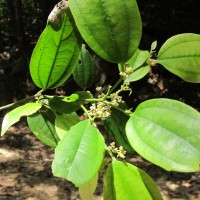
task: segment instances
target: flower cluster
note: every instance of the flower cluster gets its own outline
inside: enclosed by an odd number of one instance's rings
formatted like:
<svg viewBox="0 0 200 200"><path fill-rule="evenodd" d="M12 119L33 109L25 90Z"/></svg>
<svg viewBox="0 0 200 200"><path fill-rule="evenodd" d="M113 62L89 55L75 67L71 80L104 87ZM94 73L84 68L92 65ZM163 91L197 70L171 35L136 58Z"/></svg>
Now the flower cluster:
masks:
<svg viewBox="0 0 200 200"><path fill-rule="evenodd" d="M112 153L117 154L117 157L123 158L124 160L126 152L121 145L119 148L115 147L115 143L113 142L112 142L109 147L109 149L110 149Z"/></svg>
<svg viewBox="0 0 200 200"><path fill-rule="evenodd" d="M123 99L122 101L122 96L119 95L119 92L115 92L115 93L110 94L111 102L114 106L119 106L120 103L124 103Z"/></svg>
<svg viewBox="0 0 200 200"><path fill-rule="evenodd" d="M90 106L90 110L88 112L89 115L95 118L97 118L104 119L110 116L111 115L110 106L105 104L106 103L100 102L96 103L94 103Z"/></svg>
<svg viewBox="0 0 200 200"><path fill-rule="evenodd" d="M133 73L133 68L128 66L127 64L125 67L125 71L124 72L120 72L119 75L124 78L126 78L131 74Z"/></svg>
<svg viewBox="0 0 200 200"><path fill-rule="evenodd" d="M131 93L131 90L129 86L130 86L130 83L129 82L125 82L121 87L121 88L114 93L110 94L109 97L111 99L111 103L115 106L119 106L119 104L124 103L123 98L122 100L122 96L119 95L120 92L125 91L130 91Z"/></svg>
<svg viewBox="0 0 200 200"><path fill-rule="evenodd" d="M126 90L130 90L130 82L126 82L121 86L121 90L125 91Z"/></svg>

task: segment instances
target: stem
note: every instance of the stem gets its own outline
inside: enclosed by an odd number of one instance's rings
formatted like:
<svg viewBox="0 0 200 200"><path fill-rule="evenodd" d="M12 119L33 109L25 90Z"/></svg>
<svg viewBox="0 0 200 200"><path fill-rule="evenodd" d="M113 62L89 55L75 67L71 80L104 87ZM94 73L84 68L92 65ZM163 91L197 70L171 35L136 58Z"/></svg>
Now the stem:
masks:
<svg viewBox="0 0 200 200"><path fill-rule="evenodd" d="M119 79L115 84L110 90L109 94L111 94L118 86L124 79L125 78L121 77Z"/></svg>
<svg viewBox="0 0 200 200"><path fill-rule="evenodd" d="M88 112L88 111L82 104L81 107L88 117L90 119L91 123L95 120L90 116L90 114Z"/></svg>
<svg viewBox="0 0 200 200"><path fill-rule="evenodd" d="M97 99L93 98L95 99L86 99L84 100L91 103L94 102L100 102L105 101L108 97L110 93L110 85L107 92L102 98Z"/></svg>
<svg viewBox="0 0 200 200"><path fill-rule="evenodd" d="M108 153L112 159L113 160L115 160L116 159L114 155L108 146L106 144L106 149Z"/></svg>
<svg viewBox="0 0 200 200"><path fill-rule="evenodd" d="M18 104L20 104L18 105L23 104L29 101L34 99L35 97L36 96L32 96L28 97L24 99L18 101L14 103L13 103L0 107L0 111L10 108L17 106Z"/></svg>
<svg viewBox="0 0 200 200"><path fill-rule="evenodd" d="M30 101L33 101L34 99L39 97L43 91L44 90L40 90L39 92L34 95L31 96L26 98L10 104L0 107L0 111L15 107L18 105L24 104Z"/></svg>
<svg viewBox="0 0 200 200"><path fill-rule="evenodd" d="M117 106L115 106L111 103L107 101L104 102L104 103L120 111L124 113L124 114L129 116L130 114L125 111L125 110L120 108Z"/></svg>
<svg viewBox="0 0 200 200"><path fill-rule="evenodd" d="M95 102L101 102L102 100L102 98L98 99L97 99L93 98L95 99L85 99L84 101L92 103Z"/></svg>

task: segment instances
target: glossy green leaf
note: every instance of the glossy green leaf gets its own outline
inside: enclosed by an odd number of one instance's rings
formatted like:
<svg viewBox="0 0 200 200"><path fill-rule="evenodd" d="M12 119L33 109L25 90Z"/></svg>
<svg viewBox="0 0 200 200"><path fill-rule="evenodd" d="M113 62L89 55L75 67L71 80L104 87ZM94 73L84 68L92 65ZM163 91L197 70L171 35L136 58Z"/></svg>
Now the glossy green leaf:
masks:
<svg viewBox="0 0 200 200"><path fill-rule="evenodd" d="M104 178L104 189L103 193L104 197L104 200L131 200L129 199L140 200L142 199L147 200L161 200L163 199L160 193L152 179L143 171L140 169L128 163L124 163L116 160L115 159L109 167Z"/></svg>
<svg viewBox="0 0 200 200"><path fill-rule="evenodd" d="M127 77L125 81L127 82L131 82L139 80L145 76L146 75L147 75L150 69L150 65L147 63L150 58L150 53L148 51L144 51L137 49L137 50L132 57L127 63L132 69L133 71L134 72Z"/></svg>
<svg viewBox="0 0 200 200"><path fill-rule="evenodd" d="M35 84L39 87L44 89L57 87L61 85L66 81L73 71L76 65L80 51L80 38L77 34L73 26L73 21L71 16L68 11L64 16L62 26L58 32L54 30L51 25L47 25L40 37L36 45L32 54L30 65L30 70L31 76Z"/></svg>
<svg viewBox="0 0 200 200"><path fill-rule="evenodd" d="M56 132L60 140L62 140L65 134L67 134L70 128L79 122L80 122L80 120L77 114L75 113L70 113L72 114L68 114L56 115L55 124L55 126Z"/></svg>
<svg viewBox="0 0 200 200"><path fill-rule="evenodd" d="M78 101L74 101L74 99L70 102L69 98L68 98L68 102L64 100L67 100L62 97L55 96L49 101L49 105L51 108L52 109L60 113L70 114L70 113L74 112L79 109L80 109L80 103Z"/></svg>
<svg viewBox="0 0 200 200"><path fill-rule="evenodd" d="M77 1L75 0L69 0L69 6L78 28L83 38L93 51L101 57L111 62L120 63L124 63L131 58L135 51L138 47L140 42L142 29L142 24L141 19L136 0L86 0L88 1L82 0Z"/></svg>
<svg viewBox="0 0 200 200"><path fill-rule="evenodd" d="M31 130L36 137L42 142L47 145L51 147L56 147L59 140L59 138L55 130L55 116L53 112L49 109L45 109L40 111L39 111L30 116L27 117L28 125Z"/></svg>
<svg viewBox="0 0 200 200"><path fill-rule="evenodd" d="M91 86L95 80L96 74L96 64L93 58L89 53L88 50L85 49L85 45L82 45L82 48L79 60L75 69L73 73L73 75L74 79L78 86L84 89L85 90Z"/></svg>
<svg viewBox="0 0 200 200"><path fill-rule="evenodd" d="M98 172L92 179L85 184L79 187L79 192L81 199L82 200L93 200L93 194L97 186L98 176Z"/></svg>
<svg viewBox="0 0 200 200"><path fill-rule="evenodd" d="M176 35L168 39L163 45L160 50L158 54L158 62L171 72L180 77L184 80L190 82L196 83L200 83L200 35L189 33L184 33L186 34L182 34Z"/></svg>
<svg viewBox="0 0 200 200"><path fill-rule="evenodd" d="M175 100L165 99L155 99L146 101L139 105L127 123L126 127L126 131L128 139L133 148L142 156L151 162L167 170L171 170L183 172L193 172L199 170L200 158L200 113L191 107L185 104Z"/></svg>
<svg viewBox="0 0 200 200"><path fill-rule="evenodd" d="M65 97L63 100L63 101L68 102L74 102L79 99L79 95L77 94L73 94L68 97Z"/></svg>
<svg viewBox="0 0 200 200"><path fill-rule="evenodd" d="M85 101L85 99L90 99L92 98L92 94L90 92L82 91L78 91L68 97L59 96L55 96L51 99L49 101L49 105L51 108L59 113L62 113L69 114L74 112L81 108L81 103L82 105Z"/></svg>
<svg viewBox="0 0 200 200"><path fill-rule="evenodd" d="M4 118L2 124L1 132L1 136L3 136L6 132L10 126L11 126L20 120L20 118L24 116L28 116L36 112L41 108L42 104L40 103L34 102L36 103L28 103L24 105L18 107L7 113Z"/></svg>
<svg viewBox="0 0 200 200"><path fill-rule="evenodd" d="M129 116L118 110L114 108L112 108L111 111L111 116L102 121L104 122L103 123L105 128L108 132L114 139L115 141L118 145L123 147L124 149L125 150L130 153L133 152L133 149L129 143L129 142L126 135L125 131L125 127L127 122L129 118Z"/></svg>
<svg viewBox="0 0 200 200"><path fill-rule="evenodd" d="M52 169L54 176L65 178L73 183L78 187L88 182L91 178L95 176L101 166L104 155L105 145L104 140L102 136L96 128L91 125L89 120L85 120L73 126L59 143L55 150L55 154L54 159L52 165Z"/></svg>
<svg viewBox="0 0 200 200"><path fill-rule="evenodd" d="M93 95L88 91L78 91L74 93L77 94L79 96L78 101L81 102L86 100L84 99L89 99L93 98Z"/></svg>

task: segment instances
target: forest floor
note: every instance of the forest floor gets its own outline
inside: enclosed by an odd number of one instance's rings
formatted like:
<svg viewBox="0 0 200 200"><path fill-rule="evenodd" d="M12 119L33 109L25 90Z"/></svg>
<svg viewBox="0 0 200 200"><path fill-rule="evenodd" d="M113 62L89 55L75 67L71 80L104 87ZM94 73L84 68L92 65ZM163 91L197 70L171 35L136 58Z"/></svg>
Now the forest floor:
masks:
<svg viewBox="0 0 200 200"><path fill-rule="evenodd" d="M73 185L73 184L63 179L53 177L51 170L51 164L53 157L53 150L43 144L35 138L24 122L10 128L6 136L0 138L0 200L47 200L45 199L54 200L79 200L80 198L77 189ZM164 200L200 200L200 172L192 173L182 173L168 172L144 160L139 155L134 155L127 158L128 162L133 163L147 172L151 176L158 186L163 196ZM94 200L103 200L102 193L102 179L101 177L98 186L94 196Z"/></svg>

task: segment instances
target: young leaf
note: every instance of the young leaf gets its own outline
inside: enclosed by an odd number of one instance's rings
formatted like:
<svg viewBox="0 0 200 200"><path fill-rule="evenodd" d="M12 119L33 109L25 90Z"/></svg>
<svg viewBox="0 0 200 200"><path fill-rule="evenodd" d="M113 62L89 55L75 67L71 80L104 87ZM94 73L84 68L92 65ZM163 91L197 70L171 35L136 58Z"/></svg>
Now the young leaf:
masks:
<svg viewBox="0 0 200 200"><path fill-rule="evenodd" d="M56 147L59 140L59 138L55 130L55 116L53 112L49 109L45 109L47 110L42 110L27 117L28 125L31 130L36 137L42 142L47 145L51 147Z"/></svg>
<svg viewBox="0 0 200 200"><path fill-rule="evenodd" d="M147 75L150 69L150 67L148 63L147 62L149 58L150 60L150 53L148 51L144 51L137 49L137 50L132 57L127 63L132 69L133 71L134 72L127 77L125 81L127 82L131 82L139 80L145 76L146 75Z"/></svg>
<svg viewBox="0 0 200 200"><path fill-rule="evenodd" d="M131 58L134 52L138 47L141 37L142 28L142 24L141 19L136 0L86 0L88 1L82 0L77 1L75 0L69 0L69 6L78 28L82 36L86 42L95 53L106 60L116 63L124 63Z"/></svg>
<svg viewBox="0 0 200 200"><path fill-rule="evenodd" d="M42 104L40 103L34 102L36 103L28 103L24 105L18 107L7 113L4 118L2 123L1 136L3 136L6 132L8 128L20 120L20 118L24 116L28 116L36 112L41 108Z"/></svg>
<svg viewBox="0 0 200 200"><path fill-rule="evenodd" d="M63 101L68 102L74 102L79 99L79 98L78 94L73 94L68 97L65 97L63 100Z"/></svg>
<svg viewBox="0 0 200 200"><path fill-rule="evenodd" d="M200 113L191 107L185 104L175 100L165 99L155 99L146 101L139 105L127 123L126 127L126 131L128 139L133 148L142 156L151 162L167 170L172 170L182 172L194 172L199 170L200 158Z"/></svg>
<svg viewBox="0 0 200 200"><path fill-rule="evenodd" d="M73 126L79 122L80 122L80 120L77 114L74 112L75 113L68 114L56 115L55 124L55 126L56 132L60 140L62 140L65 134L68 133L69 129Z"/></svg>
<svg viewBox="0 0 200 200"><path fill-rule="evenodd" d="M128 163L124 163L116 160L115 159L109 167L104 178L104 186L103 190L104 200L130 200L130 198L136 200L142 200L140 199L149 200L161 200L163 199L160 193L152 179L143 171L140 169Z"/></svg>
<svg viewBox="0 0 200 200"><path fill-rule="evenodd" d="M151 45L151 50L150 51L151 53L155 52L155 50L157 46L157 41L154 41Z"/></svg>
<svg viewBox="0 0 200 200"><path fill-rule="evenodd" d="M31 76L35 84L39 87L45 89L58 87L66 81L73 71L76 65L80 51L80 42L81 44L80 38L77 33L73 26L73 21L69 11L64 15L63 20L62 27L57 31L54 30L51 25L47 25L40 37L34 50L31 59L30 66L30 70Z"/></svg>
<svg viewBox="0 0 200 200"><path fill-rule="evenodd" d="M79 187L79 192L81 199L82 200L93 200L92 196L97 186L98 176L98 172L92 179L85 184Z"/></svg>
<svg viewBox="0 0 200 200"><path fill-rule="evenodd" d="M176 35L168 39L163 45L160 50L158 54L158 62L171 72L180 77L184 80L190 82L196 83L200 83L200 35L189 33L184 33L186 34L182 34Z"/></svg>
<svg viewBox="0 0 200 200"><path fill-rule="evenodd" d="M78 187L88 182L98 171L102 163L105 147L104 139L97 129L91 125L89 119L84 121L80 122L71 128L61 141L58 144L55 150L55 154L54 159L52 165L52 169L54 176L65 178L73 183Z"/></svg>
<svg viewBox="0 0 200 200"><path fill-rule="evenodd" d="M84 45L82 45L82 48L79 60L75 69L73 73L73 75L74 79L78 86L84 89L85 90L90 87L93 83L95 79L96 73L96 64L94 60L87 50L86 50Z"/></svg>
<svg viewBox="0 0 200 200"><path fill-rule="evenodd" d="M125 150L130 153L133 152L133 149L129 143L129 142L126 135L125 131L125 127L127 122L129 118L130 117L126 115L120 111L114 108L112 108L111 111L111 116L103 120L103 125L104 123L105 128L108 132L112 136L119 146L122 146L124 149Z"/></svg>

